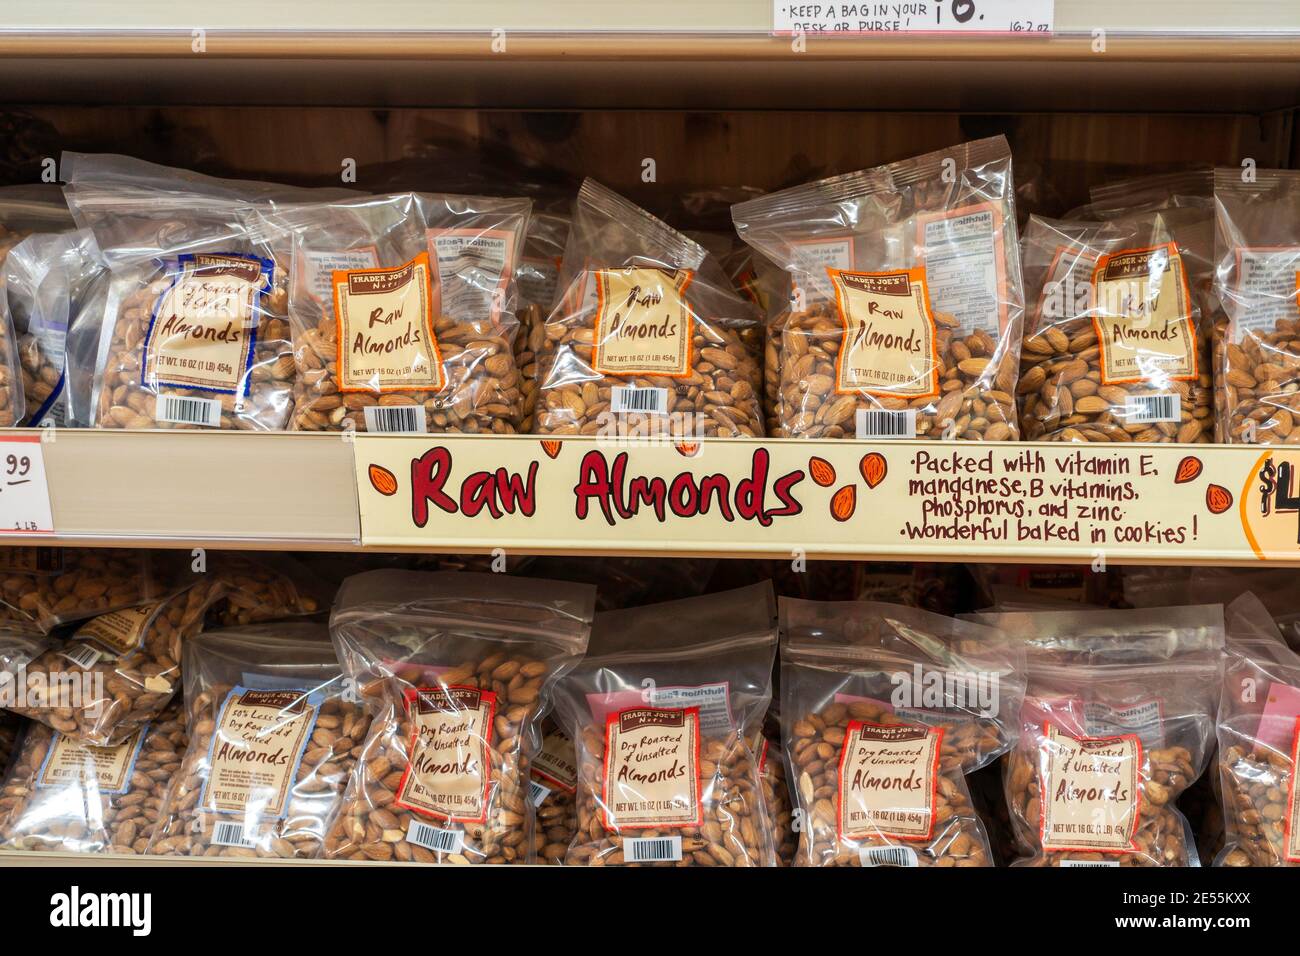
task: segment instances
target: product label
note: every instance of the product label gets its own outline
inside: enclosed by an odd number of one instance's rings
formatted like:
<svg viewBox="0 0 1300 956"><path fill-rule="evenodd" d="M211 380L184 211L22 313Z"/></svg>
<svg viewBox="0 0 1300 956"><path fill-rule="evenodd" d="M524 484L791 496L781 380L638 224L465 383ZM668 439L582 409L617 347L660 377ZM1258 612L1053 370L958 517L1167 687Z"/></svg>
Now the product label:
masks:
<svg viewBox="0 0 1300 956"><path fill-rule="evenodd" d="M237 686L228 693L220 709L208 754L209 773L200 802L201 807L212 812L240 814L265 820L283 817L300 762L315 726L321 698L295 690L258 690Z"/></svg>
<svg viewBox="0 0 1300 956"><path fill-rule="evenodd" d="M1300 766L1300 720L1297 720L1290 747L1290 755L1292 772L1289 786L1285 832L1285 851L1286 859L1291 862L1300 862L1300 791L1297 786L1297 777L1296 768Z"/></svg>
<svg viewBox="0 0 1300 956"><path fill-rule="evenodd" d="M606 723L606 747L603 770L603 816L606 829L643 829L664 826L701 826L703 821L702 784L699 771L700 755L699 708L634 707L609 714Z"/></svg>
<svg viewBox="0 0 1300 956"><path fill-rule="evenodd" d="M1192 324L1191 299L1187 277L1176 243L1171 242L1157 247L1122 251L1100 257L1093 273L1093 323L1100 347L1103 384L1140 382L1150 380L1193 380L1198 376L1196 334Z"/></svg>
<svg viewBox="0 0 1300 956"><path fill-rule="evenodd" d="M333 300L333 273L340 271L377 269L379 264L377 250L372 247L358 249L337 251L317 250L297 250L295 258L301 272L299 281L311 296L323 304Z"/></svg>
<svg viewBox="0 0 1300 956"><path fill-rule="evenodd" d="M828 270L835 289L837 308L846 333L838 360L836 390L840 393L864 392L879 396L917 398L939 395L939 372L935 323L930 309L924 268L897 272L871 273Z"/></svg>
<svg viewBox="0 0 1300 956"><path fill-rule="evenodd" d="M509 281L514 269L515 234L508 230L453 229L429 229L428 242L436 263L439 278L440 314L451 316L460 321L497 319L505 305Z"/></svg>
<svg viewBox="0 0 1300 956"><path fill-rule="evenodd" d="M1091 312L1093 291L1091 279L1099 256L1092 250L1078 246L1060 246L1055 249L1037 305L1035 324L1032 331L1036 333L1063 320L1073 319Z"/></svg>
<svg viewBox="0 0 1300 956"><path fill-rule="evenodd" d="M693 272L642 268L615 269L594 272L597 297L593 367L604 376L650 375L668 377L686 377L691 371L692 314L684 294L693 277Z"/></svg>
<svg viewBox="0 0 1300 956"><path fill-rule="evenodd" d="M54 733L50 747L37 777L36 786L43 789L93 785L101 794L124 794L128 788L148 724L118 745L106 747L86 746L60 733Z"/></svg>
<svg viewBox="0 0 1300 956"><path fill-rule="evenodd" d="M434 313L430 265L427 253L423 253L398 268L337 271L332 274L338 333L338 371L341 392L440 391L445 385L440 353L433 332Z"/></svg>
<svg viewBox="0 0 1300 956"><path fill-rule="evenodd" d="M1103 738L1134 734L1138 736L1144 747L1155 749L1164 745L1164 726L1163 703L1158 697L1121 707L1114 707L1100 701L1089 701L1084 704L1084 719L1087 735L1091 737Z"/></svg>
<svg viewBox="0 0 1300 956"><path fill-rule="evenodd" d="M837 826L839 836L850 840L882 836L906 840L927 840L932 836L939 775L938 767L944 729L902 725L884 725L850 720L839 758L839 815Z"/></svg>
<svg viewBox="0 0 1300 956"><path fill-rule="evenodd" d="M792 252L797 269L796 287L793 291L796 298L802 292L806 305L813 300L822 301L834 299L835 289L828 276L828 270L851 270L855 267L854 250L854 241L852 237L797 240L792 243ZM799 281L806 282L806 287L800 289L797 285Z"/></svg>
<svg viewBox="0 0 1300 956"><path fill-rule="evenodd" d="M124 657L140 649L143 645L146 629L157 613L160 602L128 608L100 615L84 624L75 632L74 638L99 645L115 656Z"/></svg>
<svg viewBox="0 0 1300 956"><path fill-rule="evenodd" d="M956 317L963 329L981 329L996 338L1008 321L1005 256L1003 246L1003 219L1001 210L994 203L981 203L954 210L936 217L921 217L918 225L921 262L925 268L933 309Z"/></svg>
<svg viewBox="0 0 1300 956"><path fill-rule="evenodd" d="M534 775L572 795L576 790L577 770L574 744L569 736L557 728L552 728L544 735L540 752L533 758L531 770Z"/></svg>
<svg viewBox="0 0 1300 956"><path fill-rule="evenodd" d="M184 254L175 259L170 285L156 301L143 345L143 379L155 390L166 386L198 389L229 394L247 394L258 320L263 296L270 288L274 267L270 260L245 256L214 254Z"/></svg>
<svg viewBox="0 0 1300 956"><path fill-rule="evenodd" d="M1040 792L1042 800L1041 843L1046 850L1126 853L1134 850L1134 838L1140 819L1140 778L1143 755L1142 745L1137 735L1102 738L1076 738L1049 726L1041 743L1040 762Z"/></svg>
<svg viewBox="0 0 1300 956"><path fill-rule="evenodd" d="M413 725L409 762L397 790L395 805L447 821L477 823L486 821L491 780L489 750L493 737L497 698L495 694L472 687L452 685L406 690L406 703Z"/></svg>
<svg viewBox="0 0 1300 956"><path fill-rule="evenodd" d="M1253 248L1240 247L1235 250L1236 268L1236 283L1231 297L1234 339L1239 342L1248 332L1266 335L1273 332L1279 320L1292 321L1296 319L1298 306L1297 273L1300 268L1300 247Z"/></svg>

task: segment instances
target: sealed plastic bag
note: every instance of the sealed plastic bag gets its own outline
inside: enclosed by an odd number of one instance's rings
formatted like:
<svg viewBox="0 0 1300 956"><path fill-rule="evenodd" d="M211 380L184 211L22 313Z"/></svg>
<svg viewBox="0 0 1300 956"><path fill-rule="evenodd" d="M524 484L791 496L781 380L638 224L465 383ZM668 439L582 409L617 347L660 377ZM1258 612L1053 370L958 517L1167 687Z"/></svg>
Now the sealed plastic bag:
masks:
<svg viewBox="0 0 1300 956"><path fill-rule="evenodd" d="M751 742L760 731L771 696L771 670L776 647L775 604L770 582L732 591L597 615L588 655L556 691L557 714L577 747L577 833L565 859L566 865L612 866L617 865L751 867L775 865L772 835Z"/></svg>
<svg viewBox="0 0 1300 956"><path fill-rule="evenodd" d="M791 312L775 320L780 333L778 413L787 436L817 438L890 438L943 437L973 440L1016 439L1015 390L1024 305L1019 260L1009 146L1004 137L995 137L788 189L733 207L733 218L741 238L789 272L795 288Z"/></svg>
<svg viewBox="0 0 1300 956"><path fill-rule="evenodd" d="M167 562L147 551L136 549L83 548L48 549L5 548L0 554L0 621L17 625L29 625L46 633L58 626L162 597L170 588Z"/></svg>
<svg viewBox="0 0 1300 956"><path fill-rule="evenodd" d="M1300 269L1300 170L1256 170L1254 179L1246 184L1238 167L1215 170L1216 234L1216 292L1226 312L1215 340L1216 400L1221 442L1229 443L1300 444L1300 327L1296 277Z"/></svg>
<svg viewBox="0 0 1300 956"><path fill-rule="evenodd" d="M226 584L218 576L204 575L181 586L162 599L110 611L86 621L68 639L59 641L26 666L27 675L44 674L44 693L29 693L26 706L12 709L86 744L105 746L118 743L164 710L181 688L181 663L184 644L201 632L208 608L225 593Z"/></svg>
<svg viewBox="0 0 1300 956"><path fill-rule="evenodd" d="M1300 655L1286 647L1263 604L1250 593L1233 602L1226 610L1228 637L1222 697L1218 720L1218 770L1227 843L1215 863L1222 866L1300 866L1300 800L1296 784L1296 768L1300 755Z"/></svg>
<svg viewBox="0 0 1300 956"><path fill-rule="evenodd" d="M1025 644L1029 683L1020 716L1020 741L1008 760L1003 783L1019 843L1031 854L1017 866L1199 866L1188 823L1175 806L1177 799L1204 770L1210 755L1221 678L1224 631L1221 605L1135 610L1095 610L977 615Z"/></svg>
<svg viewBox="0 0 1300 956"><path fill-rule="evenodd" d="M546 324L534 433L549 434L762 437L761 376L754 354L744 345L740 329L756 327L755 311L732 291L728 278L701 245L589 178L578 194L562 270L559 297Z"/></svg>
<svg viewBox="0 0 1300 956"><path fill-rule="evenodd" d="M134 854L143 853L153 832L166 790L180 766L185 747L185 726L177 703L119 744L106 747L89 746L41 725L31 725L16 766L0 792L0 846L25 850Z"/></svg>
<svg viewBox="0 0 1300 956"><path fill-rule="evenodd" d="M562 865L576 830L576 816L575 797L577 781L576 751L572 740L551 717L547 717L542 726L542 744L530 763L532 779L529 798L535 809L535 821L533 837L534 861L546 865Z"/></svg>
<svg viewBox="0 0 1300 956"><path fill-rule="evenodd" d="M278 204L268 223L279 247L292 248L293 276L290 308L299 376L291 426L297 430L502 433L516 432L522 413L522 392L512 350L517 330L514 271L523 243L529 212L529 201L405 193L310 205Z"/></svg>
<svg viewBox="0 0 1300 956"><path fill-rule="evenodd" d="M531 863L533 812L528 799L530 763L540 744L538 723L547 706L552 686L585 652L594 604L594 590L585 586L474 573L378 571L347 578L336 598L330 629L346 675L356 684L374 721L343 804L329 830L325 854L330 858L483 864Z"/></svg>
<svg viewBox="0 0 1300 956"><path fill-rule="evenodd" d="M1022 244L1025 283L1033 303L1023 342L1018 390L1022 400L1021 429L1025 439L1061 441L1208 443L1214 431L1209 350L1211 337L1205 307L1213 256L1212 223L1208 209L1172 208L1094 222L1030 218Z"/></svg>
<svg viewBox="0 0 1300 956"><path fill-rule="evenodd" d="M783 599L781 603L782 645L782 706L786 756L803 820L796 866L992 866L986 830L973 808L965 776L1006 752L1016 739L1015 716L1024 692L1023 653L995 629L901 606L867 602L828 603Z"/></svg>
<svg viewBox="0 0 1300 956"><path fill-rule="evenodd" d="M784 762L779 728L770 710L762 735L755 736L752 748L756 757L761 788L767 817L771 828L776 866L790 866L794 861L798 845L798 835L793 822L793 805Z"/></svg>
<svg viewBox="0 0 1300 956"><path fill-rule="evenodd" d="M319 855L328 820L337 807L367 731L368 718L342 674L324 626L298 622L214 631L188 642L185 649L185 701L190 739L183 766L169 787L147 852L152 854L215 857L314 858Z"/></svg>
<svg viewBox="0 0 1300 956"><path fill-rule="evenodd" d="M515 361L520 374L522 397L521 433L531 433L533 429L538 383L538 357L545 341L545 322L555 301L570 224L569 216L546 212L534 212L530 219L523 253L515 272L519 303L516 313L520 326L515 342Z"/></svg>
<svg viewBox="0 0 1300 956"><path fill-rule="evenodd" d="M288 294L286 261L276 261L268 245L255 234L249 220L254 203L272 196L308 192L260 183L213 179L120 156L65 153L61 162L68 204L80 228L90 229L110 270L95 366L95 426L118 428L172 428L209 427L250 430L280 430L288 421L294 372L286 313Z"/></svg>

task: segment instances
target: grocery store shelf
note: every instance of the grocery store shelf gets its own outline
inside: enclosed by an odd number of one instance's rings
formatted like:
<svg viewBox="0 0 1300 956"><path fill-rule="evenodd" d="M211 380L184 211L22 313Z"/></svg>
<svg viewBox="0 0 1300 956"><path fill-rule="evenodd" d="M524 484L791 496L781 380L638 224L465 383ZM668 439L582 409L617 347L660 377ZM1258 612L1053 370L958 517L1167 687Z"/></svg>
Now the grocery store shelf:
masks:
<svg viewBox="0 0 1300 956"><path fill-rule="evenodd" d="M683 555L828 558L1214 564L1274 562L1300 566L1300 451L1243 446L1148 446L760 440L633 443L572 438L548 442L532 436L432 436L281 434L64 430L44 446L56 535L7 537L9 543L138 545L485 553Z"/></svg>

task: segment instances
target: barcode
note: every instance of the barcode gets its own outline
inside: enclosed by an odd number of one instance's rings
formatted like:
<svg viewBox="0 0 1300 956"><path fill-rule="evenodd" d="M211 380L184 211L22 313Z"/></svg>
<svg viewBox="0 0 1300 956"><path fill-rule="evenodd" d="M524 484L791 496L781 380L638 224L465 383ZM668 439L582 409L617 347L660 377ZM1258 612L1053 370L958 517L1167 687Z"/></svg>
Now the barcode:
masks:
<svg viewBox="0 0 1300 956"><path fill-rule="evenodd" d="M1063 868L1091 868L1100 867L1107 868L1120 866L1119 861L1092 861L1063 859L1059 861L1059 866Z"/></svg>
<svg viewBox="0 0 1300 956"><path fill-rule="evenodd" d="M196 398L165 394L157 396L156 418L160 421L182 424L192 424L210 427L220 427L222 406L219 400Z"/></svg>
<svg viewBox="0 0 1300 956"><path fill-rule="evenodd" d="M364 410L366 429L371 432L411 432L422 433L426 432L426 424L423 406L366 406Z"/></svg>
<svg viewBox="0 0 1300 956"><path fill-rule="evenodd" d="M1177 394L1159 394L1155 395L1129 396L1125 412L1127 421L1134 423L1179 422L1181 415L1181 396Z"/></svg>
<svg viewBox="0 0 1300 956"><path fill-rule="evenodd" d="M912 409L894 411L890 410L878 410L858 409L856 415L856 438L861 439L914 439L916 435L916 411Z"/></svg>
<svg viewBox="0 0 1300 956"><path fill-rule="evenodd" d="M653 862L680 861L682 857L681 837L660 838L628 838L624 840L624 853L626 862Z"/></svg>
<svg viewBox="0 0 1300 956"><path fill-rule="evenodd" d="M885 866L914 868L918 866L918 860L916 852L910 847L904 846L862 847L859 854L862 867L876 867Z"/></svg>
<svg viewBox="0 0 1300 956"><path fill-rule="evenodd" d="M643 388L616 386L611 389L611 412L616 413L635 413L668 414L668 393L666 388Z"/></svg>
<svg viewBox="0 0 1300 956"><path fill-rule="evenodd" d="M551 793L551 789L535 781L530 781L529 799L535 807L539 807Z"/></svg>
<svg viewBox="0 0 1300 956"><path fill-rule="evenodd" d="M407 841L435 852L448 853L458 853L462 847L463 831L457 830L442 829L419 821L412 821L407 836Z"/></svg>
<svg viewBox="0 0 1300 956"><path fill-rule="evenodd" d="M212 842L217 845L252 848L256 846L255 841L246 836L244 825L233 823L216 823L214 827Z"/></svg>
<svg viewBox="0 0 1300 956"><path fill-rule="evenodd" d="M82 669L90 669L100 660L102 653L88 644L73 644L59 654Z"/></svg>

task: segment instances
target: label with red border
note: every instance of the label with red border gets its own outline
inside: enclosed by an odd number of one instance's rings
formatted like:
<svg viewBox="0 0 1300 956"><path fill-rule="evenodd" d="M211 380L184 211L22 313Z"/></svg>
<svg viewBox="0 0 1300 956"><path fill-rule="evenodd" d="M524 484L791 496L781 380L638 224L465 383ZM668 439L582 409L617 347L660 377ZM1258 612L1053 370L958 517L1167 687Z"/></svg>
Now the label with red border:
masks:
<svg viewBox="0 0 1300 956"><path fill-rule="evenodd" d="M597 297L594 337L595 343L593 367L601 375L683 377L691 373L692 314L684 293L694 277L690 270L674 271L650 268L597 270L593 273Z"/></svg>
<svg viewBox="0 0 1300 956"><path fill-rule="evenodd" d="M531 769L533 776L541 779L570 794L576 791L577 768L574 744L572 740L567 734L555 727L550 727L543 737L541 749L533 759Z"/></svg>
<svg viewBox="0 0 1300 956"><path fill-rule="evenodd" d="M837 834L840 838L853 840L883 836L908 841L930 840L933 832L943 729L909 725L884 725L860 721L849 721L839 758Z"/></svg>
<svg viewBox="0 0 1300 956"><path fill-rule="evenodd" d="M423 253L397 268L343 270L332 273L337 326L337 365L341 392L440 391L445 385L441 356L434 334L434 307L429 254Z"/></svg>
<svg viewBox="0 0 1300 956"><path fill-rule="evenodd" d="M1049 725L1040 744L1041 843L1045 850L1111 853L1128 853L1137 850L1134 839L1140 821L1142 744L1137 734L1101 738L1073 737Z"/></svg>
<svg viewBox="0 0 1300 956"><path fill-rule="evenodd" d="M394 805L450 822L479 823L486 821L491 783L490 756L497 702L496 693L460 685L411 688L405 691L405 702L413 724L409 762L397 789Z"/></svg>
<svg viewBox="0 0 1300 956"><path fill-rule="evenodd" d="M920 267L902 271L873 273L828 269L844 334L836 372L837 393L864 393L884 397L917 398L939 395L939 367L936 328L926 284L925 269Z"/></svg>
<svg viewBox="0 0 1300 956"><path fill-rule="evenodd" d="M1286 818L1285 837L1285 857L1290 862L1300 862L1300 789L1297 785L1296 767L1300 767L1300 719L1297 720L1290 749L1291 769Z"/></svg>
<svg viewBox="0 0 1300 956"><path fill-rule="evenodd" d="M680 708L632 707L609 714L606 720L606 748L603 763L602 805L604 826L609 830L657 828L663 826L701 826L703 821L702 782L700 778L700 724L698 707Z"/></svg>
<svg viewBox="0 0 1300 956"><path fill-rule="evenodd" d="M1198 378L1197 336L1192 323L1191 296L1186 272L1176 243L1169 242L1158 246L1120 251L1099 257L1093 273L1093 323L1100 348L1102 382L1106 384L1158 381L1184 381Z"/></svg>

